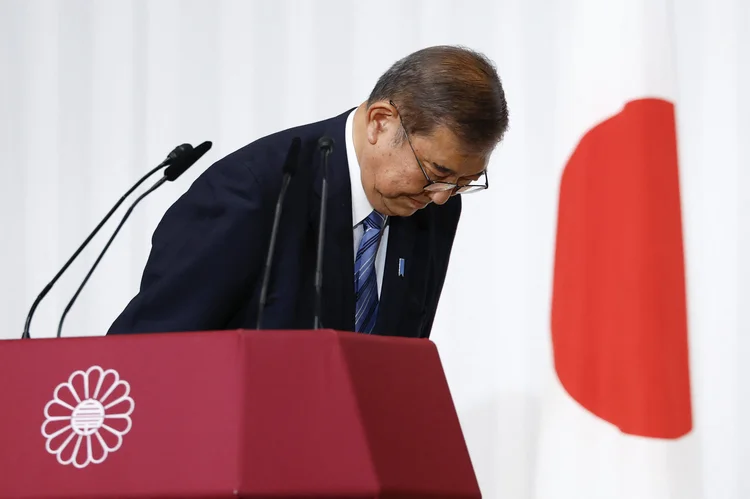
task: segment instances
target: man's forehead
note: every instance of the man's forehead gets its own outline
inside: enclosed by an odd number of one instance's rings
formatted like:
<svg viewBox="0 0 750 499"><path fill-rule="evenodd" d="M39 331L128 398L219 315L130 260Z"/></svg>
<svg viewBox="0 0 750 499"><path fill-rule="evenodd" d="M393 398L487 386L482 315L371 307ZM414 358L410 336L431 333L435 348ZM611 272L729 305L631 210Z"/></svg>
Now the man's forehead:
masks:
<svg viewBox="0 0 750 499"><path fill-rule="evenodd" d="M488 163L487 157L483 155L475 155L461 154L455 151L445 153L441 153L438 149L431 151L425 151L422 160L430 165L433 170L443 175L450 176L458 176L465 177L478 175L485 171Z"/></svg>
<svg viewBox="0 0 750 499"><path fill-rule="evenodd" d="M480 174L486 169L489 157L485 154L466 151L466 147L462 147L456 136L443 128L437 130L429 136L417 138L418 144L414 144L420 151L423 161L427 162L436 171L445 175L472 176Z"/></svg>

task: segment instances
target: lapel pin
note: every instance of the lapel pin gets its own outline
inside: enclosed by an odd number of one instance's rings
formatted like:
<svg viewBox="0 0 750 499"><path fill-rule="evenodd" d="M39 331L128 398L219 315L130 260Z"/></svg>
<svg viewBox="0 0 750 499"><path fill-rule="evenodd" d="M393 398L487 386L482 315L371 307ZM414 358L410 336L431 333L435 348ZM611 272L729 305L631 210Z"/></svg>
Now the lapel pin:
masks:
<svg viewBox="0 0 750 499"><path fill-rule="evenodd" d="M404 277L405 275L405 270L404 272L405 266L405 261L403 258L399 258L398 269L398 276L400 277Z"/></svg>

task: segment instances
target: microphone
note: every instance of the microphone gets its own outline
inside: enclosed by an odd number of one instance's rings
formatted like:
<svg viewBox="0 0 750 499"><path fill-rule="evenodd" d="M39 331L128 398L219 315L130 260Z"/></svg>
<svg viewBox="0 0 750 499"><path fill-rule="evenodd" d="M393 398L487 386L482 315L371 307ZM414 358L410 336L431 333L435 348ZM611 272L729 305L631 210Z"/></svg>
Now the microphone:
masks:
<svg viewBox="0 0 750 499"><path fill-rule="evenodd" d="M317 248L317 259L315 275L315 304L314 329L319 329L321 326L322 304L322 277L323 259L327 198L327 180L328 158L332 152L334 144L333 139L324 135L318 142L318 147L321 152L322 181L321 202L319 224L319 230Z"/></svg>
<svg viewBox="0 0 750 499"><path fill-rule="evenodd" d="M193 150L193 145L185 143L181 145L174 148L163 162L152 171L156 171L162 167L173 164L176 159L183 157L184 153L188 153Z"/></svg>
<svg viewBox="0 0 750 499"><path fill-rule="evenodd" d="M174 181L191 166L201 158L204 154L210 150L212 146L212 142L208 141L204 141L195 148L192 153L184 155L174 161L166 168L162 182L165 180Z"/></svg>
<svg viewBox="0 0 750 499"><path fill-rule="evenodd" d="M202 143L195 148L182 154L173 160L170 165L166 169L163 177L157 181L154 185L138 197L131 205L128 209L110 238L102 250L82 282L62 313L58 326L57 337L60 338L64 321L68 313L77 299L77 298L122 227L133 211L135 207L140 201L167 181L174 181L191 166L201 158L212 146L210 140Z"/></svg>
<svg viewBox="0 0 750 499"><path fill-rule="evenodd" d="M283 175L282 186L277 201L270 240L266 257L258 307L258 313L256 329L261 329L264 310L266 304L268 287L269 284L273 258L283 205L284 200L288 186L299 165L300 159L301 140L298 136L292 140L283 168Z"/></svg>
<svg viewBox="0 0 750 499"><path fill-rule="evenodd" d="M34 313L40 302L48 293L62 275L108 220L129 195L145 181L155 173L163 168L180 162L187 155L193 151L193 147L189 144L183 144L174 148L162 162L145 175L123 195L96 227L76 251L68 260L48 284L42 290L33 303L27 315L21 339L25 339L30 338L30 324Z"/></svg>

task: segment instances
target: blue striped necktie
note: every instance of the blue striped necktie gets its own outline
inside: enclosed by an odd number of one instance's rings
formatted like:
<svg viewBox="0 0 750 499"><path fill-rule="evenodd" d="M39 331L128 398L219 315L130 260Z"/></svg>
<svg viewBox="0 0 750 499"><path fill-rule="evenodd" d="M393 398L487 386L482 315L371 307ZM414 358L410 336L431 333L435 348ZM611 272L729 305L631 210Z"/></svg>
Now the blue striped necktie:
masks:
<svg viewBox="0 0 750 499"><path fill-rule="evenodd" d="M364 233L355 259L354 272L355 296L355 331L369 334L373 331L377 317L378 305L378 296L375 266L376 255L385 220L384 216L375 210L362 222Z"/></svg>

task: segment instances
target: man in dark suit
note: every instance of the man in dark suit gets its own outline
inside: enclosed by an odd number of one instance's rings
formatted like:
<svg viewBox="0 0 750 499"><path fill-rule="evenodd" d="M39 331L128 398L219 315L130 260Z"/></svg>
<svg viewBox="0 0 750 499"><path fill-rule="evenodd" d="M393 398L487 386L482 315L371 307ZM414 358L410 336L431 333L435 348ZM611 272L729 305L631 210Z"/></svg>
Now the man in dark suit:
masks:
<svg viewBox="0 0 750 499"><path fill-rule="evenodd" d="M492 63L473 51L452 47L432 47L414 53L395 63L379 80L365 104L328 120L282 131L253 142L212 165L166 213L153 235L152 247L139 292L113 324L107 334L256 328L263 268L282 179L282 166L293 138L301 138L301 164L290 182L283 208L262 327L266 329L311 329L314 317L316 250L321 192L321 160L317 145L320 137L329 136L335 144L328 165L328 195L323 268L321 324L324 328L409 337L429 337L448 266L451 250L461 210L461 195L488 189L487 160L507 129L508 113L503 88Z"/></svg>

